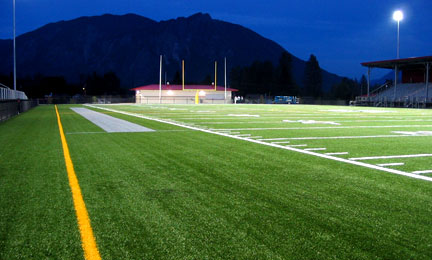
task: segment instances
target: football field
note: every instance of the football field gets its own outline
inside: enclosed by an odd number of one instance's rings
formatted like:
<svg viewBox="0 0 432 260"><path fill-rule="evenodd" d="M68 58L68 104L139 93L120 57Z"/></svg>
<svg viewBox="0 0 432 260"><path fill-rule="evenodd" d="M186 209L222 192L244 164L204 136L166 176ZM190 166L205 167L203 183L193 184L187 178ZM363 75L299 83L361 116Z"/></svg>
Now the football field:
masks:
<svg viewBox="0 0 432 260"><path fill-rule="evenodd" d="M95 249L102 259L432 259L432 110L294 105L149 105L122 104L118 105L67 105L53 106L41 106L0 124L0 259L98 259L88 249Z"/></svg>

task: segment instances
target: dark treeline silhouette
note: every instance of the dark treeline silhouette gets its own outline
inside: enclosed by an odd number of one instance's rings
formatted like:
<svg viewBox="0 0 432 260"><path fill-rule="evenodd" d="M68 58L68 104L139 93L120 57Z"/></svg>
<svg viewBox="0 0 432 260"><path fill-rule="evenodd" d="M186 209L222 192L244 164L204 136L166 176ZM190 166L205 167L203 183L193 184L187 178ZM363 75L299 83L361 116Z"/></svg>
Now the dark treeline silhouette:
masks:
<svg viewBox="0 0 432 260"><path fill-rule="evenodd" d="M17 90L24 91L29 98L43 98L49 96L89 96L112 95L132 95L133 93L121 87L120 81L114 72L110 72L100 75L95 72L90 75L82 75L81 78L80 83L76 84L71 84L67 82L63 76L46 76L39 74L32 77L17 78ZM0 83L1 83L13 89L13 75L0 75Z"/></svg>
<svg viewBox="0 0 432 260"><path fill-rule="evenodd" d="M292 74L291 55L287 52L283 52L276 68L271 61L255 61L251 66L233 68L230 74L230 79L231 87L239 90L239 95L257 94L261 95L274 96L283 95L309 97L316 99L322 98L327 99L354 100L356 96L365 95L367 84L365 76L363 75L360 83L356 80L350 79L345 77L340 82L336 84L326 93L323 90L322 70L315 55L311 55L305 66L303 78L303 87L301 88L294 82Z"/></svg>
<svg viewBox="0 0 432 260"><path fill-rule="evenodd" d="M329 98L343 100L349 101L350 100L354 100L356 96L362 95L361 94L361 90L362 84L361 84L356 80L350 79L345 77L341 79L343 80L339 83L334 85L328 95ZM363 88L365 88L364 85Z"/></svg>
<svg viewBox="0 0 432 260"><path fill-rule="evenodd" d="M308 96L315 98L321 97L323 96L322 85L322 73L317 59L315 55L312 54L309 59L306 63L304 73L304 88L302 92L303 95Z"/></svg>
<svg viewBox="0 0 432 260"><path fill-rule="evenodd" d="M254 94L265 94L270 96L275 95L299 95L299 88L294 81L292 75L292 56L287 52L283 52L279 60L278 65L276 68L271 61L263 61L265 62L257 61L253 62L251 66L233 68L230 73L230 77L231 87L239 89L241 95Z"/></svg>

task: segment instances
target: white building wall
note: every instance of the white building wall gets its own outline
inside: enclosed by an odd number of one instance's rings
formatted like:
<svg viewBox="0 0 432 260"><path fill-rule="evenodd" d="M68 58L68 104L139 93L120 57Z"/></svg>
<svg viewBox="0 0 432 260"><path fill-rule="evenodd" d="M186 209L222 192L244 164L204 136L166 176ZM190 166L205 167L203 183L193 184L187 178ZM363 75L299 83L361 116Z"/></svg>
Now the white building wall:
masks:
<svg viewBox="0 0 432 260"><path fill-rule="evenodd" d="M167 104L195 104L196 90L184 90L186 91L178 90L174 90L170 92L166 90L162 90L162 94L161 103L159 100L159 90L137 90L136 93L136 103L147 104L160 104L158 103ZM217 104L232 103L232 92L227 90L227 98L225 102L224 95L224 91L209 91L205 91L206 95L200 98L200 103L211 104Z"/></svg>

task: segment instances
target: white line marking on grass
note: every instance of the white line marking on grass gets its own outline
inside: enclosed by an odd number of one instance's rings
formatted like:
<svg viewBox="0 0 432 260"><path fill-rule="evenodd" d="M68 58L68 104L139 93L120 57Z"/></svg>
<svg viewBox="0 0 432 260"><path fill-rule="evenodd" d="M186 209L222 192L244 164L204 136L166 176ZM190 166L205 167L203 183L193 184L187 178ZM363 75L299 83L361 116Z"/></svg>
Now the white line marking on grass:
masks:
<svg viewBox="0 0 432 260"><path fill-rule="evenodd" d="M329 121L324 121L308 120L299 120L295 121L291 120L282 120L282 122L289 123L294 123L311 124L325 124L336 125L340 125L340 124L335 122Z"/></svg>
<svg viewBox="0 0 432 260"><path fill-rule="evenodd" d="M283 140L287 140L291 138L269 138L267 139L259 139L259 141L274 141Z"/></svg>
<svg viewBox="0 0 432 260"><path fill-rule="evenodd" d="M382 167L389 166L398 166L405 165L405 163L385 163L383 164L376 164L379 166L384 166Z"/></svg>
<svg viewBox="0 0 432 260"><path fill-rule="evenodd" d="M401 158L407 158L424 157L431 157L432 155L432 154L410 154L408 155L399 155L383 156L379 156L363 157L353 158L349 158L349 160L355 160L353 161L362 160L366 160L383 159Z"/></svg>
<svg viewBox="0 0 432 260"><path fill-rule="evenodd" d="M67 132L69 133L64 133L68 135L83 134L106 134L109 132Z"/></svg>
<svg viewBox="0 0 432 260"><path fill-rule="evenodd" d="M357 139L376 138L387 138L406 137L414 137L411 135L378 135L374 136L339 136L321 137L301 137L289 138L292 140L316 140L335 139Z"/></svg>
<svg viewBox="0 0 432 260"><path fill-rule="evenodd" d="M298 144L296 145L288 145L286 146L293 147L305 147L308 145L306 144Z"/></svg>
<svg viewBox="0 0 432 260"><path fill-rule="evenodd" d="M263 137L261 136L251 136L248 138L253 139L259 139Z"/></svg>
<svg viewBox="0 0 432 260"><path fill-rule="evenodd" d="M278 141L276 142L272 142L270 143L277 144L283 144L290 143L290 141Z"/></svg>
<svg viewBox="0 0 432 260"><path fill-rule="evenodd" d="M411 131L413 132L407 131L392 131L393 133L406 135L421 136L432 136L432 131Z"/></svg>
<svg viewBox="0 0 432 260"><path fill-rule="evenodd" d="M227 116L242 117L260 117L260 115L256 115L244 114L228 114Z"/></svg>
<svg viewBox="0 0 432 260"><path fill-rule="evenodd" d="M413 178L432 182L432 178L427 176L419 175L398 170L389 168L386 168L362 162L351 160L333 156L317 153L310 151L306 151L302 149L298 149L293 147L280 145L242 137L234 136L222 133L216 132L211 130L188 126L174 122L168 122L168 121L141 115L133 113L127 112L101 107L86 104L86 106L127 115L154 121L164 123L199 131L211 134L213 134L250 142L263 145L287 150L310 155L331 160L359 166L382 171L394 174L401 175Z"/></svg>
<svg viewBox="0 0 432 260"><path fill-rule="evenodd" d="M343 123L360 122L358 123L365 122L428 122L432 121L432 120L426 119L415 119L411 120L405 119L400 119L396 120L340 120L334 121L332 122L339 123ZM280 121L282 122L276 121L251 121L245 122L241 121L239 122L234 122L237 124L283 124L287 122ZM203 124L216 124L214 125L220 124L218 125L227 124L233 124L233 122L215 122L201 121L203 122L198 122L196 123ZM290 117L283 117L286 118L292 118ZM314 119L318 119L315 116ZM266 119L268 118L267 116Z"/></svg>
<svg viewBox="0 0 432 260"><path fill-rule="evenodd" d="M303 150L310 151L320 151L328 149L326 148L307 148Z"/></svg>
<svg viewBox="0 0 432 260"><path fill-rule="evenodd" d="M233 131L238 130L236 131L249 130L256 130L254 131L263 130L294 130L315 129L345 129L366 128L415 128L432 127L432 125L391 125L387 126L339 126L329 127L331 126L325 127L293 127L291 128L287 127L267 128L236 128L224 129ZM225 130L223 129L213 129L216 130Z"/></svg>
<svg viewBox="0 0 432 260"><path fill-rule="evenodd" d="M357 110L339 109L332 109L328 110L321 110L319 111L326 112L333 112L350 113L360 113L358 112L365 113L370 113L374 114L379 113L397 113L397 111L393 111L377 110Z"/></svg>
<svg viewBox="0 0 432 260"><path fill-rule="evenodd" d="M411 172L414 174L423 174L432 173L432 170L424 170L422 171L417 171Z"/></svg>
<svg viewBox="0 0 432 260"><path fill-rule="evenodd" d="M249 137L252 135L250 134L237 134L232 136L243 137Z"/></svg>
<svg viewBox="0 0 432 260"><path fill-rule="evenodd" d="M346 155L350 153L348 152L335 152L331 153L324 153L327 155Z"/></svg>

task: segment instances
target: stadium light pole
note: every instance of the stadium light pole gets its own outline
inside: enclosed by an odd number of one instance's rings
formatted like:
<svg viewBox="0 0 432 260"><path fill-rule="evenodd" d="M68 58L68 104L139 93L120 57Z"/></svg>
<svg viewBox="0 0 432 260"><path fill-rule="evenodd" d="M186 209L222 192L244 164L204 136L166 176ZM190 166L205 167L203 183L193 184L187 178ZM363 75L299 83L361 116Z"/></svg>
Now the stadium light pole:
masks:
<svg viewBox="0 0 432 260"><path fill-rule="evenodd" d="M403 13L399 10L398 10L393 13L393 18L396 22L397 20L397 59L401 58L400 57L400 22L403 18ZM396 92L398 76L398 68L396 64L395 67L395 73L394 92L394 101L396 101Z"/></svg>
<svg viewBox="0 0 432 260"><path fill-rule="evenodd" d="M17 1L13 0L13 51L14 75L14 89L16 92L16 17L15 10L16 2Z"/></svg>
<svg viewBox="0 0 432 260"><path fill-rule="evenodd" d="M393 13L393 18L396 22L397 20L397 59L401 58L400 57L399 55L400 43L400 21L403 20L403 15L402 11L398 10Z"/></svg>
<svg viewBox="0 0 432 260"><path fill-rule="evenodd" d="M214 80L215 88L215 92L217 89L217 61L215 61L215 82Z"/></svg>
<svg viewBox="0 0 432 260"><path fill-rule="evenodd" d="M161 89L162 91L162 86L161 88L162 82L162 55L160 55L160 73L159 77L160 75L159 80L159 103L161 104L162 93Z"/></svg>
<svg viewBox="0 0 432 260"><path fill-rule="evenodd" d="M225 99L224 103L226 103L227 93L227 82L226 67L226 58L225 56L224 63L224 87L225 85L224 94Z"/></svg>

